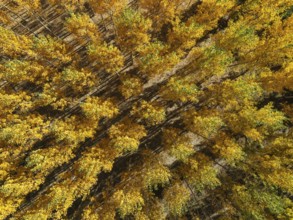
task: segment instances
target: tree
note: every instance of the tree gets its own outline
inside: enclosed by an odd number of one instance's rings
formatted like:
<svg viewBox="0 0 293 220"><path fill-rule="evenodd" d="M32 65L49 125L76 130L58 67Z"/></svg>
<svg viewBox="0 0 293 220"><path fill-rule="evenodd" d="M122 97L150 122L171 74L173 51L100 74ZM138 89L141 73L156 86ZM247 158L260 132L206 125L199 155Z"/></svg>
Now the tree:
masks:
<svg viewBox="0 0 293 220"><path fill-rule="evenodd" d="M293 81L292 73L292 69L293 65L291 61L290 63L284 65L283 68L276 72L272 72L271 70L267 69L260 73L260 78L262 85L262 86L266 91L282 93L283 91L287 89L291 91L292 89L292 79Z"/></svg>
<svg viewBox="0 0 293 220"><path fill-rule="evenodd" d="M234 7L236 6L236 1L232 0L233 1L219 0L221 1L213 0L205 0L197 7L197 11L195 15L190 18L188 22L195 22L198 24L203 25L205 30L210 30L216 27L218 20L222 17Z"/></svg>
<svg viewBox="0 0 293 220"><path fill-rule="evenodd" d="M172 156L176 158L176 160L184 161L184 162L188 160L189 156L194 155L195 151L192 144L191 138L189 137L185 134L180 134L180 130L172 128L164 130L163 139L163 144L166 151L168 153Z"/></svg>
<svg viewBox="0 0 293 220"><path fill-rule="evenodd" d="M164 200L166 201L169 213L174 216L180 216L184 213L187 208L186 206L188 201L190 197L190 191L183 185L179 183L175 184L169 188L168 187L164 193Z"/></svg>
<svg viewBox="0 0 293 220"><path fill-rule="evenodd" d="M15 146L23 145L27 145L32 146L33 143L38 140L42 139L42 138L48 131L48 129L46 128L48 124L41 115L33 115L33 114L26 117L20 118L22 117L16 117L12 120L8 121L0 126L2 127L0 134L0 141L4 143L6 144L4 145L17 145Z"/></svg>
<svg viewBox="0 0 293 220"><path fill-rule="evenodd" d="M149 44L141 45L141 46L137 48L139 55L137 59L138 65L141 71L149 76L153 76L158 75L163 73L163 71L167 71L171 69L173 67L179 62L179 58L177 54L174 52L169 52L168 50L168 46L163 44L162 42L156 41L158 42L153 42Z"/></svg>
<svg viewBox="0 0 293 220"><path fill-rule="evenodd" d="M96 65L98 68L107 72L113 74L117 72L123 67L124 63L124 57L122 53L118 48L111 44L112 45L106 45L108 44L104 43L100 45L98 45L92 44L88 46L88 53L91 59L97 62Z"/></svg>
<svg viewBox="0 0 293 220"><path fill-rule="evenodd" d="M44 220L49 219L136 219L140 220L165 219L293 219L292 132L293 107L292 102L292 0L141 0L137 1L101 0L89 0L41 1L3 0L0 9L0 219Z"/></svg>
<svg viewBox="0 0 293 220"><path fill-rule="evenodd" d="M30 0L26 1L20 0L15 0L15 1L18 5L18 7L28 7L32 10L37 10L39 9L41 4L40 0Z"/></svg>
<svg viewBox="0 0 293 220"><path fill-rule="evenodd" d="M120 0L122 1L116 0L100 0L96 1L92 0L89 0L89 2L94 11L99 14L103 14L108 13L112 16L116 14L118 14L124 9L127 4L127 1L125 0Z"/></svg>
<svg viewBox="0 0 293 220"><path fill-rule="evenodd" d="M17 35L12 31L1 26L0 27L0 43L1 55L15 57L23 55L30 55L30 56L34 55L33 51L31 49L32 45L32 41L29 37L25 36L19 36Z"/></svg>
<svg viewBox="0 0 293 220"><path fill-rule="evenodd" d="M55 77L54 80L56 84L59 83L62 85L66 85L71 88L75 91L80 92L87 88L91 87L95 85L95 76L83 69L79 70L78 70L73 67L67 67L69 68L65 68L61 73L61 74Z"/></svg>
<svg viewBox="0 0 293 220"><path fill-rule="evenodd" d="M194 53L194 55L191 59L191 63L190 64L191 68L193 71L197 71L197 81L200 81L205 80L210 77L215 76L219 77L225 74L226 67L227 68L234 60L233 53L232 55L231 51L220 48L213 44L210 45L205 47L197 48L199 47L193 48L192 53Z"/></svg>
<svg viewBox="0 0 293 220"><path fill-rule="evenodd" d="M6 62L3 66L3 72L1 75L2 80L5 80L11 83L17 83L20 81L24 82L26 81L38 84L43 83L49 74L48 69L41 65L36 62L25 61L21 61L16 59L14 60L10 60Z"/></svg>
<svg viewBox="0 0 293 220"><path fill-rule="evenodd" d="M92 138L97 127L98 126L96 121L94 121L88 120L80 117L74 116L69 117L63 120L59 120L55 121L51 129L51 132L55 135L57 143L63 142L67 144L76 145L82 142L87 138Z"/></svg>
<svg viewBox="0 0 293 220"><path fill-rule="evenodd" d="M130 119L126 119L126 120L116 125L114 125L109 129L110 145L114 147L119 153L131 152L136 151L138 147L140 142L139 142L146 134L145 128L141 125L133 123L132 123Z"/></svg>
<svg viewBox="0 0 293 220"><path fill-rule="evenodd" d="M98 29L94 23L87 14L76 14L72 13L69 18L66 19L66 25L68 29L71 33L74 33L77 37L83 39L81 38L90 37L91 41L99 42L100 38L99 34Z"/></svg>
<svg viewBox="0 0 293 220"><path fill-rule="evenodd" d="M161 89L160 94L165 98L163 99L175 101L187 102L189 101L196 102L198 101L198 97L200 93L198 88L195 83L193 77L190 76L182 77L175 76L170 78L166 86L165 86Z"/></svg>
<svg viewBox="0 0 293 220"><path fill-rule="evenodd" d="M256 48L259 42L259 39L253 26L248 26L246 21L242 18L241 18L236 22L229 21L227 29L225 29L225 31L219 33L215 36L215 40L218 47L223 48L226 50L232 51L233 53L237 53L238 59L245 59L246 56L252 51Z"/></svg>
<svg viewBox="0 0 293 220"><path fill-rule="evenodd" d="M172 26L172 28L168 33L167 38L168 36L168 42L171 46L172 50L179 50L181 53L188 49L192 48L196 43L196 39L197 41L202 36L204 32L204 28L200 25L194 22L194 21L187 23L183 22L177 17L174 19L176 20L171 22Z"/></svg>
<svg viewBox="0 0 293 220"><path fill-rule="evenodd" d="M128 51L132 51L134 50L140 45L148 44L150 39L150 36L148 32L150 31L151 27L151 22L150 20L145 18L137 11L135 11L131 9L125 9L124 11L120 13L120 15L116 17L114 21L116 29L117 29L117 41L119 45L120 46L124 49Z"/></svg>
<svg viewBox="0 0 293 220"><path fill-rule="evenodd" d="M143 90L143 85L142 80L138 77L129 75L127 73L121 76L121 83L122 83L119 88L119 90L123 96L124 97L127 99L133 96L138 96Z"/></svg>
<svg viewBox="0 0 293 220"><path fill-rule="evenodd" d="M141 119L146 121L148 125L155 125L165 120L165 112L164 108L161 108L158 104L154 103L148 103L147 101L143 100L138 105L133 107L131 114L132 114Z"/></svg>
<svg viewBox="0 0 293 220"><path fill-rule="evenodd" d="M64 63L71 61L71 57L67 56L66 53L66 48L65 44L59 42L55 39L49 36L39 36L41 37L36 37L34 38L33 49L34 52L40 54L43 58L54 62L55 60L58 64L59 62Z"/></svg>
<svg viewBox="0 0 293 220"><path fill-rule="evenodd" d="M81 106L81 107L83 111L86 116L87 117L92 120L97 121L103 117L112 118L118 113L118 109L115 106L110 100L106 100L104 101L98 98L92 98L90 97L86 99L86 100Z"/></svg>
<svg viewBox="0 0 293 220"><path fill-rule="evenodd" d="M174 0L176 1L161 0L157 1L153 0L140 0L139 2L139 6L147 12L153 22L153 26L154 30L159 31L162 27L164 24L168 24L168 22L172 22L174 18L182 12L182 7L179 6L187 3L186 1L182 1Z"/></svg>

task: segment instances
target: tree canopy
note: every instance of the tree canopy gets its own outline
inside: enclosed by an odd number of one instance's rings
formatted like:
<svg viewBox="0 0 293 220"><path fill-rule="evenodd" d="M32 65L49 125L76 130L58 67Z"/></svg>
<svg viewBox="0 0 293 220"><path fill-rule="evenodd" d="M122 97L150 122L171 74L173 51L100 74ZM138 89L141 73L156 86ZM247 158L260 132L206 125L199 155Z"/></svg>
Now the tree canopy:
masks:
<svg viewBox="0 0 293 220"><path fill-rule="evenodd" d="M0 4L0 219L46 220L55 219L101 219L105 220L124 219L150 220L171 219L293 219L293 42L292 33L293 27L292 0L113 0L2 0Z"/></svg>

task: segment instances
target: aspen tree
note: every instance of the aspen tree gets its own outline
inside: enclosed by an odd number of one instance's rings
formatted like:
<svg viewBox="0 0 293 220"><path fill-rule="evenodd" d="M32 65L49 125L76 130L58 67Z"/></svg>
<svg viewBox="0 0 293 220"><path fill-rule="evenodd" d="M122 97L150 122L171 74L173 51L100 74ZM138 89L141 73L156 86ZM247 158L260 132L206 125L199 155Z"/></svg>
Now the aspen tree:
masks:
<svg viewBox="0 0 293 220"><path fill-rule="evenodd" d="M123 96L123 97L127 99L133 96L136 96L140 94L143 90L143 85L142 80L138 77L134 76L130 76L130 75L126 73L120 77L121 81L121 85L119 86L119 90Z"/></svg>
<svg viewBox="0 0 293 220"><path fill-rule="evenodd" d="M59 75L54 78L54 81L57 83L64 84L68 86L77 92L81 92L87 88L88 88L94 85L95 83L95 77L92 73L88 72L85 70L84 69L78 70L73 67L68 67L70 68L65 68Z"/></svg>
<svg viewBox="0 0 293 220"><path fill-rule="evenodd" d="M97 62L96 67L109 73L113 74L117 72L123 67L124 63L124 57L122 53L118 48L113 45L109 45L104 42L103 44L98 45L92 44L88 46L88 53L91 59Z"/></svg>
<svg viewBox="0 0 293 220"><path fill-rule="evenodd" d="M91 6L96 13L101 14L109 13L110 15L114 15L118 14L126 7L127 3L127 1L125 0L89 0L89 2Z"/></svg>
<svg viewBox="0 0 293 220"><path fill-rule="evenodd" d="M99 34L98 29L94 23L91 19L87 14L76 14L72 13L66 20L66 26L70 32L76 35L77 37L83 39L81 38L90 37L91 41L99 42L100 38Z"/></svg>
<svg viewBox="0 0 293 220"><path fill-rule="evenodd" d="M136 106L132 109L132 113L131 114L135 115L139 118L146 121L148 123L146 124L154 125L158 124L163 121L165 120L166 114L164 108L160 107L158 104L154 103L148 103L147 101L143 100Z"/></svg>
<svg viewBox="0 0 293 220"><path fill-rule="evenodd" d="M179 61L179 55L174 52L169 52L168 50L168 46L163 44L162 42L156 41L158 42L153 42L149 44L143 45L137 48L137 50L139 54L139 58L137 59L138 65L141 71L149 76L153 76L161 74L165 71L169 70L176 65Z"/></svg>
<svg viewBox="0 0 293 220"><path fill-rule="evenodd" d="M184 51L191 48L196 44L196 40L197 40L202 36L204 32L204 28L201 25L194 22L193 21L188 23L183 22L177 17L174 22L173 20L171 23L172 24L172 28L168 33L167 38L168 36L168 42L173 50L181 50L178 52Z"/></svg>
<svg viewBox="0 0 293 220"><path fill-rule="evenodd" d="M117 41L120 46L124 49L128 51L131 51L136 50L137 47L141 45L148 44L150 40L150 36L148 32L150 31L151 27L151 22L150 20L143 17L143 15L137 11L135 11L131 9L125 9L120 15L115 18L115 24L117 31Z"/></svg>
<svg viewBox="0 0 293 220"><path fill-rule="evenodd" d="M157 1L151 0L140 0L139 2L139 6L147 12L153 22L153 28L157 31L159 31L161 27L174 19L176 15L180 14L180 10L178 10L178 6L181 2L176 0L174 1L162 0Z"/></svg>
<svg viewBox="0 0 293 220"><path fill-rule="evenodd" d="M175 183L175 184L165 190L164 195L164 199L166 203L167 208L169 213L174 216L181 216L186 211L187 207L186 208L187 203L190 198L190 192L187 188L187 187L180 183Z"/></svg>
<svg viewBox="0 0 293 220"><path fill-rule="evenodd" d="M160 94L167 100L177 101L186 102L190 101L195 102L199 101L198 100L198 96L200 95L200 92L198 88L195 83L195 81L192 76L188 76L182 77L175 76L170 78L167 84L161 89Z"/></svg>
<svg viewBox="0 0 293 220"><path fill-rule="evenodd" d="M137 150L138 147L140 142L140 139L146 136L146 132L145 128L141 125L134 123L132 123L130 119L124 119L126 120L122 122L112 126L109 130L110 143L118 152L122 153L130 151L131 152Z"/></svg>
<svg viewBox="0 0 293 220"><path fill-rule="evenodd" d="M15 57L23 55L30 55L30 56L34 55L34 53L31 49L33 44L31 39L29 37L21 35L19 36L12 31L1 26L0 27L0 43L1 55L12 56L10 57Z"/></svg>
<svg viewBox="0 0 293 220"><path fill-rule="evenodd" d="M30 0L26 1L22 0L15 0L15 1L18 5L18 7L27 7L31 9L32 10L37 10L39 9L41 4L40 0Z"/></svg>
<svg viewBox="0 0 293 220"><path fill-rule="evenodd" d="M196 152L193 148L190 138L187 137L189 136L184 135L180 135L180 131L178 129L170 128L172 129L168 129L164 130L163 139L164 148L166 148L167 152L178 160L187 161L189 157L190 156Z"/></svg>
<svg viewBox="0 0 293 220"><path fill-rule="evenodd" d="M39 36L41 37L36 37L34 38L33 49L34 52L40 54L43 58L54 61L65 63L71 61L71 57L67 56L66 53L66 48L65 44L59 42L55 39L49 36Z"/></svg>
<svg viewBox="0 0 293 220"><path fill-rule="evenodd" d="M210 30L215 27L217 26L217 24L218 20L231 10L232 8L236 6L236 1L232 0L233 1L219 0L221 1L213 0L205 0L198 6L196 14L189 19L189 22L195 22L198 24L203 25L205 30Z"/></svg>
<svg viewBox="0 0 293 220"><path fill-rule="evenodd" d="M292 4L290 0L201 0L157 0L122 1L116 0L72 0L60 1L18 0L12 1L4 0L0 8L0 219L44 220L49 219L135 219L142 220L159 219L293 219L292 130L293 108L292 103Z"/></svg>

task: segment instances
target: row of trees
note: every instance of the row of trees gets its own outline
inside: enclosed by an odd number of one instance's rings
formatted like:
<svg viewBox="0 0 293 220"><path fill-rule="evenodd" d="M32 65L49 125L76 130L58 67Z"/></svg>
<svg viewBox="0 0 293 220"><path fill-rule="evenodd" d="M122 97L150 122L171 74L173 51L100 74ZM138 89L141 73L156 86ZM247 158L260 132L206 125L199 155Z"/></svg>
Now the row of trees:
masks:
<svg viewBox="0 0 293 220"><path fill-rule="evenodd" d="M113 0L53 1L28 1L14 0L1 3L0 16L0 219L108 219L123 218L146 219L178 219L219 217L223 219L289 219L293 217L292 142L292 92L293 86L292 40L291 33L293 22L291 0L266 1L247 0L241 1L211 0L194 1L142 0L132 2ZM48 35L48 26L44 26L39 35L21 34L14 19L15 13L37 23L50 18L44 14L52 7L56 7L57 17L68 37L58 37L58 32L53 30Z"/></svg>

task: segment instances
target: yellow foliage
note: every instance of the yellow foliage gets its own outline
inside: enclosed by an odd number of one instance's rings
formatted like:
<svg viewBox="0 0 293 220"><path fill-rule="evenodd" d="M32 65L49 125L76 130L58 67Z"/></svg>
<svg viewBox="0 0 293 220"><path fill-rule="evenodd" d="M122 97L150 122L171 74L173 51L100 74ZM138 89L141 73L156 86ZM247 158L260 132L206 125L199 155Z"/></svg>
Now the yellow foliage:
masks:
<svg viewBox="0 0 293 220"><path fill-rule="evenodd" d="M259 43L259 39L255 32L254 28L250 26L248 26L243 18L242 18L235 22L230 21L228 25L228 28L223 31L224 32L219 32L215 37L216 44L221 48L235 52L238 52L239 56L243 57L247 56L245 55L250 52L256 48L258 43Z"/></svg>
<svg viewBox="0 0 293 220"><path fill-rule="evenodd" d="M124 57L121 51L116 47L111 44L112 45L106 45L108 44L104 43L100 45L97 45L93 44L88 47L88 53L91 58L98 63L95 64L98 68L107 72L113 74L117 72L123 67L124 63Z"/></svg>
<svg viewBox="0 0 293 220"><path fill-rule="evenodd" d="M0 114L2 119L0 123L0 127L4 126L2 124L2 123L6 123L5 117L4 116L12 113L17 109L22 112L28 112L32 107L31 97L26 93L24 92L19 93L7 94L0 92L0 106L1 110Z"/></svg>
<svg viewBox="0 0 293 220"><path fill-rule="evenodd" d="M109 13L110 15L114 15L119 13L124 9L128 2L127 0L89 0L90 5L91 5L96 13L100 14Z"/></svg>
<svg viewBox="0 0 293 220"><path fill-rule="evenodd" d="M84 103L80 105L84 113L89 119L98 121L100 119L104 117L111 118L112 118L117 114L119 110L118 109L114 104L114 103L109 100L101 100L100 98L96 97L88 97Z"/></svg>
<svg viewBox="0 0 293 220"><path fill-rule="evenodd" d="M143 88L143 84L141 80L137 77L129 76L130 75L125 75L121 77L121 81L122 83L119 87L119 89L123 96L127 99L133 96L138 96L141 92L142 94Z"/></svg>
<svg viewBox="0 0 293 220"><path fill-rule="evenodd" d="M189 201L191 193L189 189L185 186L179 183L176 183L169 188L168 187L164 193L164 200L168 209L168 212L175 216L181 216L186 210L186 206L188 201Z"/></svg>
<svg viewBox="0 0 293 220"><path fill-rule="evenodd" d="M193 132L206 138L210 138L215 136L218 132L221 127L225 125L223 121L220 117L216 116L200 116L198 113L194 112L187 112L185 113L184 114L184 120L187 127L188 125L189 130Z"/></svg>
<svg viewBox="0 0 293 220"><path fill-rule="evenodd" d="M140 139L146 136L146 132L145 128L141 125L135 123L128 119L126 119L126 120L117 124L112 126L109 130L109 135L111 140L110 143L113 146L121 153L129 151L131 152L137 150L138 147L140 142Z"/></svg>
<svg viewBox="0 0 293 220"><path fill-rule="evenodd" d="M113 199L114 203L115 203L118 205L118 209L119 215L123 218L127 215L136 213L136 212L141 210L144 205L144 200L140 192L133 190L134 191L125 192L122 190L120 190L115 192L112 199Z"/></svg>
<svg viewBox="0 0 293 220"><path fill-rule="evenodd" d="M256 103L262 98L263 94L263 90L257 81L257 78L254 76L249 76L245 77L240 77L235 80L227 80L220 85L213 85L209 87L211 94L213 94L210 101L216 103L214 104L219 105L224 108L225 111L237 111L241 110L245 106L250 106Z"/></svg>
<svg viewBox="0 0 293 220"><path fill-rule="evenodd" d="M135 115L140 118L144 120L150 125L155 125L160 123L164 121L166 116L166 114L164 108L160 107L159 106L158 104L154 103L149 103L144 100L137 105L133 107L131 114Z"/></svg>
<svg viewBox="0 0 293 220"><path fill-rule="evenodd" d="M291 93L293 88L292 41L293 8L291 0L141 0L135 1L121 0L2 0L0 9L0 219L22 219L26 220L65 219L71 218L113 220L119 218L149 220L200 218L243 219L292 219L293 205L291 199L293 184L292 168L293 146ZM207 209L214 212L204 216Z"/></svg>
<svg viewBox="0 0 293 220"><path fill-rule="evenodd" d="M32 10L36 10L40 9L41 4L40 0L14 0L19 6L20 7L28 7Z"/></svg>
<svg viewBox="0 0 293 220"><path fill-rule="evenodd" d="M148 33L150 31L151 27L151 22L149 19L145 19L138 11L135 11L131 9L125 9L120 15L120 16L115 19L115 24L117 31L117 36L118 36L117 40L119 45L123 48L128 51L132 51L136 49L139 45L143 45L149 43L150 37Z"/></svg>
<svg viewBox="0 0 293 220"><path fill-rule="evenodd" d="M261 79L260 77L263 87L268 91L270 91L282 93L284 90L285 89L293 90L293 62L289 62L291 63L285 64L285 65L282 69L276 72L275 73L269 70L266 71L261 73Z"/></svg>
<svg viewBox="0 0 293 220"><path fill-rule="evenodd" d="M162 74L166 71L168 71L174 67L179 61L179 56L174 52L169 52L168 50L168 46L163 44L162 42L156 41L158 42L153 42L148 44L142 45L137 48L139 55L138 59L136 59L136 62L137 60L140 71L141 71L149 76L153 76L157 75Z"/></svg>
<svg viewBox="0 0 293 220"><path fill-rule="evenodd" d="M185 2L184 1L176 0L171 1L167 0L139 0L139 6L148 13L153 22L153 28L158 31L159 31L162 26L167 23L172 21L175 17L177 15L179 15L182 10L179 6L184 4Z"/></svg>
<svg viewBox="0 0 293 220"><path fill-rule="evenodd" d="M44 121L43 117L39 115L31 115L26 118L20 119L15 119L8 122L0 131L0 141L5 143L9 145L27 145L31 146L35 141L40 140L47 132L48 134L48 129L46 128L49 123L49 122Z"/></svg>
<svg viewBox="0 0 293 220"><path fill-rule="evenodd" d="M225 137L224 138L216 142L216 144L214 147L215 149L219 151L220 156L230 165L235 166L236 163L242 160L243 160L245 155L241 146L233 140L229 138Z"/></svg>
<svg viewBox="0 0 293 220"><path fill-rule="evenodd" d="M40 36L34 38L33 49L33 51L39 55L43 56L46 59L59 62L65 63L71 61L72 58L70 56L66 55L67 50L65 44L49 36Z"/></svg>
<svg viewBox="0 0 293 220"><path fill-rule="evenodd" d="M158 186L165 186L170 181L171 177L171 173L169 169L161 163L160 158L156 155L152 155L154 154L150 151L143 151L144 157L143 156L144 161L143 168L139 168L137 172L143 172L142 179L142 183L145 187L146 188L153 189L157 189Z"/></svg>
<svg viewBox="0 0 293 220"><path fill-rule="evenodd" d="M48 75L48 70L41 65L35 62L22 61L18 60L12 60L5 62L3 70L3 76L1 76L2 79L12 83L17 83L20 81L27 81L40 84L44 82L45 78L46 80Z"/></svg>
<svg viewBox="0 0 293 220"><path fill-rule="evenodd" d="M192 58L192 61L190 65L191 65L194 70L198 71L197 75L198 81L203 80L204 80L210 77L215 76L219 77L224 75L226 71L228 66L235 60L231 51L220 48L213 44L209 45L201 48L194 48L192 52L194 53L194 58Z"/></svg>
<svg viewBox="0 0 293 220"><path fill-rule="evenodd" d="M201 4L199 5L197 9L197 13L189 19L189 22L195 22L201 25L203 25L205 30L209 30L213 28L217 25L218 20L223 16L236 5L236 1L234 0L203 0Z"/></svg>
<svg viewBox="0 0 293 220"><path fill-rule="evenodd" d="M25 195L33 190L34 190L38 189L39 185L45 180L43 179L36 179L30 178L30 179L24 176L20 176L19 178L15 179L7 179L4 183L0 188L0 193L1 193L3 197L20 197Z"/></svg>
<svg viewBox="0 0 293 220"><path fill-rule="evenodd" d="M284 126L283 121L286 119L283 113L278 111L274 109L271 103L258 110L255 107L247 106L241 110L238 114L230 114L226 119L229 126L234 132L238 133L242 133L253 139L255 141L259 141L263 139L267 135L271 135L275 132L285 127Z"/></svg>
<svg viewBox="0 0 293 220"><path fill-rule="evenodd" d="M99 42L99 38L100 38L98 30L96 26L87 14L76 14L72 13L69 18L66 19L66 26L70 32L74 33L77 37L81 38L88 37L92 38L90 39L96 42Z"/></svg>
<svg viewBox="0 0 293 220"><path fill-rule="evenodd" d="M163 97L168 100L172 100L176 101L187 102L189 101L196 102L198 101L197 97L199 96L200 92L197 87L195 81L192 76L182 77L175 76L170 78L166 86L163 87L160 92Z"/></svg>
<svg viewBox="0 0 293 220"><path fill-rule="evenodd" d="M14 32L1 26L0 27L0 54L3 55L14 57L25 55L33 56L34 52L31 50L33 42L32 41L29 37L15 34Z"/></svg>
<svg viewBox="0 0 293 220"><path fill-rule="evenodd" d="M200 25L194 22L191 22L187 24L182 22L181 22L179 18L176 18L172 23L173 27L171 31L169 32L167 36L168 38L168 42L173 50L184 50L192 48L196 43L196 39L197 41L202 36L204 32L204 28Z"/></svg>
<svg viewBox="0 0 293 220"><path fill-rule="evenodd" d="M74 91L79 92L80 92L86 89L95 85L95 76L91 73L84 70L85 69L78 70L73 67L71 67L64 69L60 74L53 79L56 84L58 83L67 85L67 86L71 87Z"/></svg>
<svg viewBox="0 0 293 220"><path fill-rule="evenodd" d="M65 141L65 143L69 144L76 145L81 142L83 142L86 138L90 138L94 136L95 130L97 126L97 122L93 121L86 120L79 117L73 116L69 117L64 120L56 120L52 126L51 130L52 132L56 137L56 141L58 142Z"/></svg>
<svg viewBox="0 0 293 220"><path fill-rule="evenodd" d="M170 155L175 157L175 158L179 160L186 161L188 160L189 156L195 153L195 151L191 142L190 138L185 135L179 135L180 131L177 129L165 129L163 135L163 141L164 147Z"/></svg>
<svg viewBox="0 0 293 220"><path fill-rule="evenodd" d="M33 151L26 160L27 163L26 166L29 167L32 172L41 172L44 174L48 173L54 168L67 162L72 158L74 157L73 150L74 146L65 146L61 145L63 146L56 146L45 149L41 149Z"/></svg>

